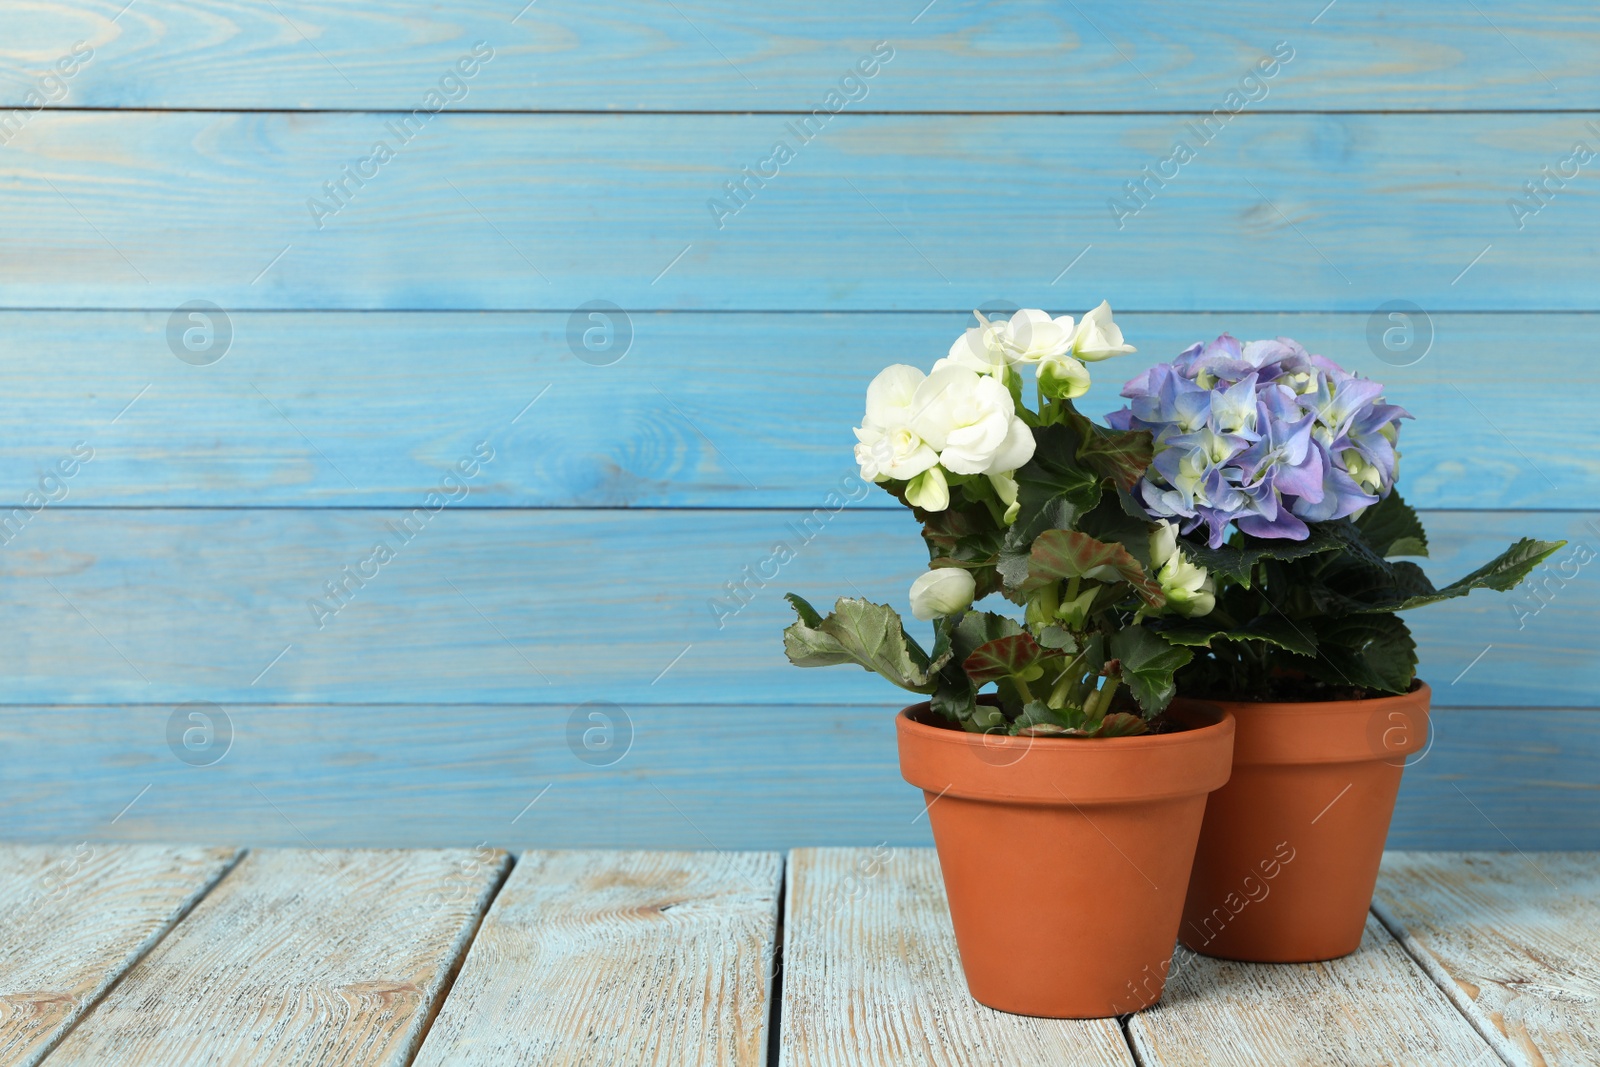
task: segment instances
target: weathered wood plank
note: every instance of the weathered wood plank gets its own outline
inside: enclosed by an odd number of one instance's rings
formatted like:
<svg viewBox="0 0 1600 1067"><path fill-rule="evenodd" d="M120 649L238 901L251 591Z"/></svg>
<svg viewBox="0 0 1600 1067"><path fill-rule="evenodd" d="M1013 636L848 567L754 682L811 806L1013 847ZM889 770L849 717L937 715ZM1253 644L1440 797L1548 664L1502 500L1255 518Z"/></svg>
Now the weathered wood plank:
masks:
<svg viewBox="0 0 1600 1067"><path fill-rule="evenodd" d="M0 845L0 1065L26 1067L40 1063L61 1038L134 962L150 950L237 860L237 849L88 843L71 846ZM8 817L0 821L10 831L12 824Z"/></svg>
<svg viewBox="0 0 1600 1067"><path fill-rule="evenodd" d="M415 1063L420 1067L500 1067L536 1063L606 1066L632 1064L758 1067L765 1062L782 857L777 853L537 852L523 854L490 911Z"/></svg>
<svg viewBox="0 0 1600 1067"><path fill-rule="evenodd" d="M289 506L416 505L449 474L468 486L472 506L817 507L852 469L850 427L860 420L865 385L881 366L897 359L930 366L971 321L970 314L636 314L628 316L629 350L616 367L596 367L575 357L568 340L569 313L235 313L227 357L208 368L181 363L166 347L166 312L0 312L7 353L0 375L8 415L0 426L0 500L14 508L81 441L94 458L47 488L69 505ZM1411 367L1386 364L1368 347L1369 314L1130 314L1118 315L1138 354L1098 366L1083 410L1097 414L1121 407L1120 383L1192 343L1228 331L1245 338L1288 335L1389 386L1389 397L1418 416L1402 433L1407 500L1421 507L1561 507L1600 496L1600 430L1584 399L1600 382L1586 349L1600 323L1590 314L1439 314L1417 325ZM496 453L477 476L461 479L457 465L486 440ZM1504 354L1531 344L1542 353L1507 376Z"/></svg>
<svg viewBox="0 0 1600 1067"><path fill-rule="evenodd" d="M1187 136L1191 116L837 116L770 179L754 178L736 217L710 207L745 166L759 166L788 133L783 115L439 115L403 145L378 114L48 112L36 116L4 148L13 179L0 195L8 226L0 259L0 306L170 309L200 298L228 308L569 309L598 298L636 309L963 310L1000 297L1032 306L1108 298L1124 309L1370 310L1399 298L1436 310L1595 310L1600 296L1589 281L1600 196L1571 181L1532 217L1517 218L1506 202L1568 156L1594 114L1238 115L1141 201L1110 205ZM1181 269L1172 248L1204 249L1206 270ZM374 171L373 144L383 138L395 156ZM342 169L369 159L359 188ZM338 214L327 185L342 180ZM1004 254L982 254L1001 233Z"/></svg>
<svg viewBox="0 0 1600 1067"><path fill-rule="evenodd" d="M1595 965L1600 936L1600 853L1390 853L1384 857L1375 909L1404 946L1438 982L1445 993L1510 1063L1541 1067L1592 1064L1600 1044L1600 974Z"/></svg>
<svg viewBox="0 0 1600 1067"><path fill-rule="evenodd" d="M111 835L127 840L240 839L275 845L426 847L485 841L502 848L763 848L879 841L902 847L930 844L918 794L899 777L893 725L894 693L879 693L883 703L814 706L629 704L597 709L580 705L285 707L229 704L224 710L233 746L214 766L191 766L177 759L166 742L173 706L69 708L0 707L0 747L31 756L8 762L0 776L0 824L13 839L46 840ZM1592 769L1600 763L1600 717L1589 710L1450 709L1437 713L1435 745L1405 776L1389 842L1396 848L1502 849L1508 837L1524 849L1600 849L1600 792ZM590 755L570 727L605 727L586 715L595 709L614 717L617 749ZM138 798L112 828L104 820Z"/></svg>
<svg viewBox="0 0 1600 1067"><path fill-rule="evenodd" d="M1056 5L1037 0L881 8L839 2L766 4L757 12L732 0L686 0L671 6L628 0L572 5L524 5L477 0L440 7L419 2L238 5L217 1L144 0L118 18L121 0L75 0L20 12L0 53L0 99L19 104L41 71L80 38L95 47L94 59L69 81L65 105L99 107L412 108L475 40L491 42L496 55L457 106L499 109L799 109L816 105L877 41L891 41L896 56L852 106L883 110L1070 110L1213 109L1276 41L1290 41L1296 57L1254 106L1262 108L1460 108L1595 107L1600 101L1592 60L1597 34L1593 10L1574 1L1532 9L1484 0L1482 18L1445 2L1383 3L1319 12L1250 0L1190 10L1151 2Z"/></svg>
<svg viewBox="0 0 1600 1067"><path fill-rule="evenodd" d="M931 849L880 848L800 849L790 854L785 909L781 1067L957 1067L1002 1063L1012 1067L1098 1067L1133 1063L1116 1020L1046 1020L1006 1014L980 1005L968 995L950 922L937 860Z"/></svg>
<svg viewBox="0 0 1600 1067"><path fill-rule="evenodd" d="M504 853L484 849L428 852L282 850L252 853L178 929L142 960L50 1057L51 1065L158 1067L197 1062L235 1067L328 1064L400 1066L410 1061L448 972L457 964L509 860Z"/></svg>
<svg viewBox="0 0 1600 1067"><path fill-rule="evenodd" d="M1128 1018L1128 1036L1141 1063L1149 1067L1255 1067L1263 1063L1323 1067L1353 1067L1372 1064L1406 1064L1421 1067L1487 1067L1498 1062L1494 1052L1375 919L1369 916L1361 947L1351 956L1325 963L1264 965L1209 959L1179 948L1163 999L1153 1008Z"/></svg>
<svg viewBox="0 0 1600 1067"><path fill-rule="evenodd" d="M413 517L409 541L394 532L407 513L379 510L44 510L4 550L7 596L0 601L0 623L11 636L0 656L7 700L20 703L167 703L191 700L261 703L642 703L889 702L899 695L874 674L845 668L797 672L783 657L780 632L794 617L780 595L790 590L824 605L856 593L908 609L905 597L927 558L909 513L840 511L443 511ZM1566 578L1550 564L1544 605L1531 593L1478 595L1412 612L1424 671L1443 706L1592 706L1600 686L1600 619L1587 607L1596 569L1574 557ZM1523 535L1571 537L1595 546L1593 516L1558 512L1432 512L1433 576L1453 580ZM380 539L394 555L385 564L372 563ZM338 602L327 588L345 582Z"/></svg>

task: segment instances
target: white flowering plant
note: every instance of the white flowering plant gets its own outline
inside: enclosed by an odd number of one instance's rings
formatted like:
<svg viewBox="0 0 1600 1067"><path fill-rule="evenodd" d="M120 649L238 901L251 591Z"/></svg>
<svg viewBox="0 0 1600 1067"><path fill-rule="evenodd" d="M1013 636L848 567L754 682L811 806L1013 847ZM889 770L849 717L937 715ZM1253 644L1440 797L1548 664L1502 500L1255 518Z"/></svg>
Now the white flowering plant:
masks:
<svg viewBox="0 0 1600 1067"><path fill-rule="evenodd" d="M1152 435L1143 429L1119 430L1093 423L1072 405L1090 386L1089 364L1132 352L1104 302L1077 320L1029 308L997 321L982 316L927 373L906 364L887 367L868 386L865 419L855 431L860 472L914 511L930 555L929 570L911 584L912 615L934 624L931 650L911 638L893 607L846 596L825 616L793 593L788 598L799 618L784 633L790 661L805 667L854 663L930 700L932 708L970 731L1084 737L1126 736L1163 728L1161 716L1175 693L1174 673L1193 658L1190 646L1167 638L1161 622L1204 616L1213 609L1215 589L1207 570L1181 549L1177 525L1148 515L1131 493L1152 463ZM1021 617L973 608L974 602L996 594L1021 607ZM1030 367L1034 407L1024 401Z"/></svg>
<svg viewBox="0 0 1600 1067"><path fill-rule="evenodd" d="M1077 321L1031 309L969 328L927 374L909 365L889 366L871 382L855 454L863 474L913 510L929 553L929 569L911 584L912 615L934 625L931 650L911 639L893 607L842 597L825 617L797 595L787 597L800 618L785 630L785 653L799 667L854 663L928 699L932 709L971 731L1078 737L1125 736L1170 728L1163 714L1181 684L1189 694L1236 699L1351 699L1405 692L1415 685L1416 647L1396 613L1484 589L1510 590L1563 543L1524 538L1461 580L1436 588L1417 565L1390 557L1427 554L1422 524L1396 493L1399 424L1410 415L1382 399L1383 388L1284 338L1241 343L1226 335L1142 372L1121 389L1131 404L1097 425L1073 406L1090 388L1089 364L1132 352L1104 302ZM1021 619L973 605L995 594L1021 607ZM1031 366L1035 407L1024 402Z"/></svg>

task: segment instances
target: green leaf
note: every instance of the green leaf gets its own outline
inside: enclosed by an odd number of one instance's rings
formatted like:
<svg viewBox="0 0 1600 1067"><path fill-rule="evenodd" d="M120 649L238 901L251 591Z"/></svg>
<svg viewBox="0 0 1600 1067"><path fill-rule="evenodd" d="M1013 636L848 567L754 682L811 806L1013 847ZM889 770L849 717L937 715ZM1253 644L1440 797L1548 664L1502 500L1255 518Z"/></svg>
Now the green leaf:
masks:
<svg viewBox="0 0 1600 1067"><path fill-rule="evenodd" d="M1506 591L1513 589L1537 566L1568 543L1564 540L1554 542L1524 538L1515 543L1499 556L1461 579L1433 592L1412 596L1392 607L1370 607L1367 611L1406 610L1465 595L1478 588Z"/></svg>
<svg viewBox="0 0 1600 1067"><path fill-rule="evenodd" d="M1236 543L1228 543L1216 549L1180 537L1178 546L1192 561L1207 568L1219 582L1235 582L1248 586L1256 563L1267 559L1283 561L1298 559L1338 549L1342 542L1331 528L1334 524L1312 524L1307 539L1302 541L1257 538L1240 534L1235 536Z"/></svg>
<svg viewBox="0 0 1600 1067"><path fill-rule="evenodd" d="M1305 669L1307 673L1329 684L1342 684L1392 693L1402 693L1409 690L1416 672L1415 642L1404 622L1390 613L1314 620L1319 654Z"/></svg>
<svg viewBox="0 0 1600 1067"><path fill-rule="evenodd" d="M1158 608L1165 604L1165 596L1158 582L1151 578L1137 560L1120 544L1107 544L1075 530L1047 530L1034 541L1029 557L1027 579L1022 588L1023 593L1031 592L1053 581L1077 577L1106 582L1127 581L1147 605Z"/></svg>
<svg viewBox="0 0 1600 1067"><path fill-rule="evenodd" d="M1188 648L1177 647L1164 640L1153 631L1142 626L1132 626L1112 634L1109 643L1109 651L1120 663L1122 677L1148 718L1164 710L1175 694L1174 673L1190 661L1192 654Z"/></svg>
<svg viewBox="0 0 1600 1067"><path fill-rule="evenodd" d="M935 641L930 656L933 662L943 664L948 663L953 653L954 632L961 616L940 616L934 620Z"/></svg>
<svg viewBox="0 0 1600 1067"><path fill-rule="evenodd" d="M823 621L821 616L808 601L796 594L786 593L785 599L795 611L802 623L807 627L813 629L820 628Z"/></svg>
<svg viewBox="0 0 1600 1067"><path fill-rule="evenodd" d="M1028 550L1035 538L1045 530L1072 528L1080 516L1097 505L1101 495L1100 475L1076 461L1079 442L1077 434L1064 424L1035 429L1036 449L1033 459L1016 472L1019 511L1016 520L1005 533L998 560L999 571L1009 587L1020 585L1026 577Z"/></svg>
<svg viewBox="0 0 1600 1067"><path fill-rule="evenodd" d="M959 663L979 647L993 640L1022 633L1023 629L1015 619L992 612L969 610L961 616L952 633L953 662Z"/></svg>
<svg viewBox="0 0 1600 1067"><path fill-rule="evenodd" d="M1408 561L1389 562L1381 560L1375 565L1356 554L1349 554L1324 570L1317 581L1305 583L1304 589L1318 615L1339 616L1375 611L1393 611L1410 599L1436 595L1437 591L1420 566Z"/></svg>
<svg viewBox="0 0 1600 1067"><path fill-rule="evenodd" d="M1337 543L1338 551L1300 565L1274 565L1268 576L1270 584L1283 591L1295 602L1295 615L1320 616L1342 616L1375 609L1391 610L1410 597L1435 594L1436 589L1416 562L1387 560L1367 538L1362 529L1349 519L1323 524L1322 529Z"/></svg>
<svg viewBox="0 0 1600 1067"><path fill-rule="evenodd" d="M993 640L1021 633L1023 629L1015 620L995 613L969 610L951 625L947 622L948 639L935 644L935 660L939 659L940 650L947 648L948 653L938 674L935 691L929 700L932 710L972 728L975 724L978 711L977 688L961 664L978 648Z"/></svg>
<svg viewBox="0 0 1600 1067"><path fill-rule="evenodd" d="M1083 716L1082 709L1075 708L1057 709L1050 708L1044 701L1036 700L1027 704L1013 725L1014 731L1018 733L1027 732L1030 727L1050 727L1047 733L1061 732L1074 728L1081 723Z"/></svg>
<svg viewBox="0 0 1600 1067"><path fill-rule="evenodd" d="M1036 737L1073 736L1078 732L1073 728L1066 727L1054 722L1043 722L1030 724L1017 728L1015 732L1020 736Z"/></svg>
<svg viewBox="0 0 1600 1067"><path fill-rule="evenodd" d="M1100 722L1099 727L1089 736L1100 737L1116 737L1141 735L1149 732L1148 724L1142 717L1132 714L1119 712L1106 715Z"/></svg>
<svg viewBox="0 0 1600 1067"><path fill-rule="evenodd" d="M1073 518L1097 504L1100 497L1099 474L1075 461L1079 443L1078 435L1066 426L1056 425L1035 432L1036 446L1034 457L1015 473L1018 486L1019 524L1028 524L1042 515L1051 520L1039 529L1060 528L1071 523Z"/></svg>
<svg viewBox="0 0 1600 1067"><path fill-rule="evenodd" d="M823 618L803 599L790 593L786 598L800 618L784 631L785 652L795 665L805 667L855 663L914 693L931 694L937 689L936 677L944 662L931 660L925 651L905 633L900 618L892 608L857 598L839 598L832 613Z"/></svg>
<svg viewBox="0 0 1600 1067"><path fill-rule="evenodd" d="M936 713L964 725L971 723L977 710L976 689L963 671L957 668L952 672L948 666L938 676L934 693L930 695L930 709Z"/></svg>
<svg viewBox="0 0 1600 1067"><path fill-rule="evenodd" d="M1080 438L1077 457L1082 464L1120 488L1131 490L1147 470L1153 458L1153 437L1145 430L1121 431L1098 426L1069 406L1068 423Z"/></svg>
<svg viewBox="0 0 1600 1067"><path fill-rule="evenodd" d="M1415 556L1426 557L1428 553L1428 547L1425 539L1402 537L1392 542L1385 553L1387 557L1406 556Z"/></svg>
<svg viewBox="0 0 1600 1067"><path fill-rule="evenodd" d="M1398 492L1391 492L1389 496L1368 507L1354 523L1366 541L1379 556L1386 558L1398 556L1428 556L1426 533L1415 511L1403 501Z"/></svg>
<svg viewBox="0 0 1600 1067"><path fill-rule="evenodd" d="M1075 529L1105 543L1117 543L1122 545L1147 572L1153 570L1149 551L1152 521L1148 515L1129 516L1121 506L1116 494L1105 492L1099 505L1081 517Z"/></svg>
<svg viewBox="0 0 1600 1067"><path fill-rule="evenodd" d="M1044 626L1037 636L1037 640L1043 646L1069 653L1077 651L1077 641L1070 632L1061 627L1053 625Z"/></svg>
<svg viewBox="0 0 1600 1067"><path fill-rule="evenodd" d="M1163 625L1159 631L1162 637L1171 644L1209 647L1213 640L1238 641L1259 641L1304 656L1315 655L1317 646L1309 623L1297 624L1279 613L1256 617L1242 626L1225 628L1209 625L1206 617Z"/></svg>
<svg viewBox="0 0 1600 1067"><path fill-rule="evenodd" d="M962 666L975 685L981 686L987 682L1010 676L1023 675L1036 665L1042 654L1040 647L1029 633L1024 632L989 641L977 648L963 661Z"/></svg>
<svg viewBox="0 0 1600 1067"><path fill-rule="evenodd" d="M794 593L787 593L785 598L800 618L784 631L785 652L791 662L798 666L807 667L826 666L857 662L854 658L832 634L823 630L824 620L808 602Z"/></svg>
<svg viewBox="0 0 1600 1067"><path fill-rule="evenodd" d="M956 504L953 496L952 507L937 513L917 512L923 520L922 535L929 552L930 562L945 560L957 561L968 569L976 582L975 600L1000 589L1000 579L993 567L998 558L1005 531L986 504Z"/></svg>
<svg viewBox="0 0 1600 1067"><path fill-rule="evenodd" d="M1084 738L1130 736L1148 733L1148 725L1140 716L1124 713L1114 713L1093 721L1088 720L1082 708L1051 709L1043 701L1032 701L1012 725L1012 732L1016 735L1038 737L1073 737Z"/></svg>

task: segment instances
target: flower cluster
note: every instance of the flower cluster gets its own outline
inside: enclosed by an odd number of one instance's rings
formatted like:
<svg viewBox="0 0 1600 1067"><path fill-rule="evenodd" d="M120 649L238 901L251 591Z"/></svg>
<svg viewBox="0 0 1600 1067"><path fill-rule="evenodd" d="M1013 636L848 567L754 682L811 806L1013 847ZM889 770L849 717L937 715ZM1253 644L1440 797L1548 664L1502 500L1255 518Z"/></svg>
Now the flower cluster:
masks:
<svg viewBox="0 0 1600 1067"><path fill-rule="evenodd" d="M864 424L854 430L858 443L854 452L863 479L879 482L905 481L905 501L927 512L942 512L950 506L950 476L986 476L1014 518L1016 501L1015 471L1032 459L1036 444L1028 424L1019 414L1010 368L1035 365L1040 396L1063 400L1081 396L1090 386L1085 363L1135 351L1112 320L1110 307L1104 301L1075 324L1070 316L1053 317L1038 309L1021 309L1008 320L992 321L974 311L980 325L967 330L928 374L910 365L892 365L880 373L868 387Z"/></svg>
<svg viewBox="0 0 1600 1067"><path fill-rule="evenodd" d="M1396 491L1398 422L1409 414L1383 400L1383 386L1352 374L1286 338L1242 343L1227 334L1141 374L1122 389L1131 405L1096 424L1073 404L1091 384L1087 364L1131 352L1104 302L1077 321L1030 308L1001 321L979 316L928 373L906 364L889 367L872 381L855 452L863 476L915 511L929 563L908 590L912 616L933 625L930 647L912 638L894 606L841 596L827 613L789 593L796 619L784 632L785 653L797 667L856 665L927 699L926 710L970 732L1103 739L1175 728L1160 718L1176 695L1229 700L1317 700L1410 692L1416 680L1416 645L1399 613L1482 589L1510 590L1564 543L1523 538L1466 577L1441 587L1405 557L1428 554L1421 521ZM1034 367L1037 400L1023 398L1026 366ZM1000 596L1021 612L985 610Z"/></svg>
<svg viewBox="0 0 1600 1067"><path fill-rule="evenodd" d="M1191 659L1189 631L1169 631L1175 625L1197 626L1218 607L1217 586L1209 571L1183 549L1176 523L1130 515L1118 501L1147 469L1154 449L1150 433L1112 431L1085 418L1072 403L1090 388L1088 364L1133 352L1104 302L1078 320L1025 308L1004 319L977 318L927 374L909 365L889 366L871 382L855 454L863 475L917 511L930 565L909 587L910 614L934 625L935 642L929 652L907 634L898 611L862 598L841 597L826 615L791 593L788 599L798 618L785 632L785 653L800 667L856 664L929 699L930 709L969 730L1038 736L1107 737L1146 733L1175 694L1174 673ZM1021 608L1021 619L975 606L996 593ZM1035 369L1037 404L1025 402L1023 368Z"/></svg>
<svg viewBox="0 0 1600 1067"><path fill-rule="evenodd" d="M1036 366L1041 395L1054 399L1075 399L1087 392L1090 382L1086 364L1137 351L1125 343L1107 302L1103 301L1075 324L1071 316L1052 317L1038 309L1021 309L1006 320L995 322L974 311L980 325L968 329L952 346L947 357L935 363L935 370L948 366L961 366L983 374L1005 375L1007 368L1020 365Z"/></svg>
<svg viewBox="0 0 1600 1067"><path fill-rule="evenodd" d="M1195 344L1170 363L1157 365L1129 382L1121 392L1132 404L1106 418L1114 428L1148 430L1154 437L1156 456L1137 488L1146 509L1153 517L1177 520L1186 534L1204 525L1211 548L1223 545L1229 525L1256 537L1303 540L1309 536L1308 524L1352 516L1389 494L1397 476L1399 419L1412 417L1400 407L1383 402L1383 385L1352 374L1286 337L1242 343L1226 334L1207 344Z"/></svg>
<svg viewBox="0 0 1600 1067"><path fill-rule="evenodd" d="M1032 458L1036 444L1027 425L1017 415L1013 397L1002 381L960 366L942 366L929 375L910 365L890 365L868 387L865 423L854 431L858 441L855 453L863 478L879 482L907 481L906 501L930 513L946 510L950 503L947 474L986 475L998 483L1015 485L1009 475Z"/></svg>
<svg viewBox="0 0 1600 1067"><path fill-rule="evenodd" d="M1151 564L1156 570L1156 579L1166 599L1166 606L1172 613L1186 617L1198 617L1210 614L1215 605L1215 585L1206 568L1189 560L1178 547L1178 526L1162 520L1150 537Z"/></svg>

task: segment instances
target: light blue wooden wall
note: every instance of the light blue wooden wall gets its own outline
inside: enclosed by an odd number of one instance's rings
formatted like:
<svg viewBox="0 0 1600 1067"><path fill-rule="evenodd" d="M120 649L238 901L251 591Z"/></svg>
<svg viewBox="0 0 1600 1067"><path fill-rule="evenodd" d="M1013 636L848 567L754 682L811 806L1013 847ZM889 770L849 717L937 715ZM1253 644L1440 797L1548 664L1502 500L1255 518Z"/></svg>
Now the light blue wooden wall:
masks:
<svg viewBox="0 0 1600 1067"><path fill-rule="evenodd" d="M1571 539L1532 594L1442 604L1412 618L1438 705L1435 745L1407 776L1391 842L1398 847L1600 848L1599 430L1595 417L1599 160L1572 162L1575 142L1600 150L1600 14L1587 4L1335 2L894 4L468 0L457 4L75 0L0 11L0 145L0 499L17 512L0 547L0 836L326 843L747 847L925 841L918 798L895 773L892 690L858 671L793 671L781 657L782 591L823 599L852 590L899 604L923 557L911 519L875 495L829 510L829 492L850 489L849 429L878 367L939 357L975 307L1001 302L1076 313L1108 297L1140 355L1098 370L1089 411L1115 407L1116 381L1204 336L1288 334L1380 381L1419 418L1404 431L1404 481L1435 535L1434 573L1453 577L1519 534ZM307 605L443 485L451 498L335 615ZM225 308L232 340L218 363L183 362L168 344L173 309L199 299ZM627 354L578 359L572 310L593 300L626 308ZM1370 343L1375 309L1393 300L1423 307L1424 339L1399 356ZM783 140L795 154L733 213L708 206ZM1199 151L1140 206L1124 188L1170 156L1179 137ZM629 744L619 761L582 747L590 710L610 715ZM181 743L194 707L231 732L226 755ZM792 129L836 89L854 97L804 144ZM343 175L382 139L398 151L357 183ZM402 147L391 127L435 103L446 104ZM1244 107L1199 143L1191 127L1248 96ZM778 540L800 549L776 577L759 576ZM733 581L749 591L737 614L713 608ZM482 41L473 75L441 82ZM875 75L842 81L876 51ZM1276 47L1273 77L1248 79Z"/></svg>

